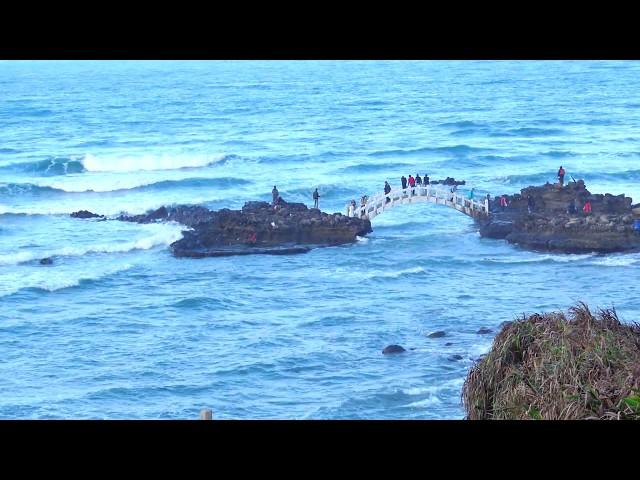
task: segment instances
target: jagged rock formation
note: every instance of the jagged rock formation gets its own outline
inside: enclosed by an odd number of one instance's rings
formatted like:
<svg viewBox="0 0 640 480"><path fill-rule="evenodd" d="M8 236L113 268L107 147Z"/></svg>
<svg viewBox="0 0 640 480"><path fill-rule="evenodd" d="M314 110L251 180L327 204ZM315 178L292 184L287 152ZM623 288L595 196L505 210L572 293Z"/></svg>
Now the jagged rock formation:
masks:
<svg viewBox="0 0 640 480"><path fill-rule="evenodd" d="M504 210L500 206L499 197L492 200L490 205L491 213L488 217L476 219L480 224L480 234L485 237L500 239L531 249L557 251L572 253L635 251L640 250L640 232L634 228L634 223L640 216L634 210L638 205L632 206L632 199L624 195L592 194L586 189L584 181L580 180L561 187L557 184L548 184L541 186L531 186L521 190L521 194L507 195L508 205ZM533 198L535 205L532 213L528 213L527 200L529 196ZM581 212L587 199L591 203L592 212L588 214ZM576 207L577 213L568 213L570 203Z"/></svg>
<svg viewBox="0 0 640 480"><path fill-rule="evenodd" d="M105 218L104 215L99 215L86 210L79 210L81 211L74 212L70 214L71 217L76 218L80 218L84 219L89 218Z"/></svg>
<svg viewBox="0 0 640 480"><path fill-rule="evenodd" d="M337 245L354 242L357 236L363 236L372 231L369 220L346 217L340 213L328 214L316 209L308 209L305 204L281 202L275 207L266 202L247 202L240 211L227 209L212 211L200 206L188 206L164 207L144 215L128 216L119 216L119 220L146 223L161 221L176 221L193 229L183 232L183 238L172 244L171 249L176 257L200 257L255 254L280 254L303 253L309 251L312 247Z"/></svg>
<svg viewBox="0 0 640 480"><path fill-rule="evenodd" d="M451 177L447 177L446 179L442 180L432 180L431 179L430 184L436 184L453 186L454 185L465 185L467 181L458 181Z"/></svg>

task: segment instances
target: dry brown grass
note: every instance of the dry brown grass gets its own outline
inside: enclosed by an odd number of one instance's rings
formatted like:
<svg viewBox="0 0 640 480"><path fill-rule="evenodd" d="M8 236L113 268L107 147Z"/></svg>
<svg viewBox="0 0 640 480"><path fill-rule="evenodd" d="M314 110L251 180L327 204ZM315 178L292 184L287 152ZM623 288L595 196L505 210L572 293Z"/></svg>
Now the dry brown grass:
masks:
<svg viewBox="0 0 640 480"><path fill-rule="evenodd" d="M525 316L505 326L497 336L489 353L471 369L463 386L462 399L469 419L640 419L640 324L621 324L614 309L601 309L594 316L583 302L570 309L568 317L558 312Z"/></svg>

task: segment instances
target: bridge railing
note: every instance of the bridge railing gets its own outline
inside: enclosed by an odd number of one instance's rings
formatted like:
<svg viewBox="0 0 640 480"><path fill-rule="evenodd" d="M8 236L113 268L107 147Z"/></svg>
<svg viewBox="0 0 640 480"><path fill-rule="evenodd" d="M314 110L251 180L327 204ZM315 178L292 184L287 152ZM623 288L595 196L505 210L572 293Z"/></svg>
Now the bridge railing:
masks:
<svg viewBox="0 0 640 480"><path fill-rule="evenodd" d="M427 200L437 204L439 203L448 205L454 208L462 210L467 209L471 212L476 211L486 213L490 213L487 199L470 199L456 191L452 193L449 188L442 186L428 185L422 186L392 189L388 194L383 193L379 193L367 199L364 206L356 204L355 210L349 203L346 207L348 216L369 217L379 214L378 210L384 210L387 206L391 207L405 199L410 199L414 197L427 197Z"/></svg>

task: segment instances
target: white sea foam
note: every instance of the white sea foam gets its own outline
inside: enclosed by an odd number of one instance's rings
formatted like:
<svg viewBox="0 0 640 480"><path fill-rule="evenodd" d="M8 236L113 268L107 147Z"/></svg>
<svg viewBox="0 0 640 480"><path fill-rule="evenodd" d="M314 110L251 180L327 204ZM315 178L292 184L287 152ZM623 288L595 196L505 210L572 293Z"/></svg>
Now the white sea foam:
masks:
<svg viewBox="0 0 640 480"><path fill-rule="evenodd" d="M220 161L225 158L225 154L211 155L165 154L115 157L109 156L97 156L90 154L86 154L81 161L85 169L90 172L132 172L144 170L171 170L185 168L203 167Z"/></svg>
<svg viewBox="0 0 640 480"><path fill-rule="evenodd" d="M512 256L492 257L486 257L481 260L488 262L508 264L531 263L543 262L550 261L563 263L570 262L574 262L587 259L593 257L593 254L537 254L534 256L528 256L516 257Z"/></svg>
<svg viewBox="0 0 640 480"><path fill-rule="evenodd" d="M613 267L628 266L632 266L640 263L640 257L637 255L630 254L622 256L615 256L609 257L599 258L593 261L593 264L596 265Z"/></svg>
<svg viewBox="0 0 640 480"><path fill-rule="evenodd" d="M411 403L404 406L408 408L425 407L441 404L442 402L437 396L433 395L432 395L424 399Z"/></svg>
<svg viewBox="0 0 640 480"><path fill-rule="evenodd" d="M165 224L155 224L147 226L157 230L152 234L135 240L102 244L96 244L84 246L70 246L48 251L26 251L4 254L0 255L0 265L13 265L48 257L63 256L82 256L87 254L114 253L124 253L136 250L147 250L159 246L167 246L181 238L184 227L174 222L170 222Z"/></svg>
<svg viewBox="0 0 640 480"><path fill-rule="evenodd" d="M368 278L397 278L407 274L418 273L423 273L425 272L424 268L418 266L406 269L394 271L381 271L367 272L362 274L363 277Z"/></svg>
<svg viewBox="0 0 640 480"><path fill-rule="evenodd" d="M95 266L89 270L78 271L74 269L66 268L59 270L55 268L40 269L26 273L18 272L11 274L5 274L0 281L0 297L8 296L26 288L37 288L51 292L80 285L82 281L98 280L107 276L128 270L134 266L131 262L122 264L110 264L106 266Z"/></svg>

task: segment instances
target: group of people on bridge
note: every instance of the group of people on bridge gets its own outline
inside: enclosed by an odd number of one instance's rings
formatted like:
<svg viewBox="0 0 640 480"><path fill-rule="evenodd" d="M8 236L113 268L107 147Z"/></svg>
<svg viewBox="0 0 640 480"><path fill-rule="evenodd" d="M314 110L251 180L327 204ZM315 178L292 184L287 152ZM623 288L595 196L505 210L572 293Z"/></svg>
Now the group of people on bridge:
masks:
<svg viewBox="0 0 640 480"><path fill-rule="evenodd" d="M430 177L425 174L423 178L417 173L415 177L410 174L408 178L403 175L400 180L403 191L410 189L410 196L415 195L415 188L430 185ZM272 205L275 207L283 201L275 184L272 191ZM567 207L567 214L576 214L579 210L579 201L576 197ZM509 206L509 198L505 195L499 196L499 207L502 212ZM566 172L562 165L556 174L561 188L564 186L564 179ZM531 195L527 195L527 208L529 213L535 212L535 200ZM348 206L348 216L354 216L357 207L355 200L351 200ZM391 201L389 195L391 191L391 185L385 180L384 189L384 193L386 196L386 204ZM319 208L319 200L320 196L317 187L312 194L314 202L314 208ZM591 203L587 199L582 207L582 211L586 214L591 213ZM453 201L457 190L457 185L452 185L449 191L450 194L449 201ZM369 198L365 195L360 198L360 208L364 208ZM467 199L474 200L475 193L475 188L471 188L467 195ZM485 199L490 200L490 194L487 194Z"/></svg>

